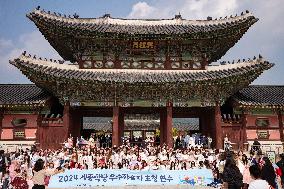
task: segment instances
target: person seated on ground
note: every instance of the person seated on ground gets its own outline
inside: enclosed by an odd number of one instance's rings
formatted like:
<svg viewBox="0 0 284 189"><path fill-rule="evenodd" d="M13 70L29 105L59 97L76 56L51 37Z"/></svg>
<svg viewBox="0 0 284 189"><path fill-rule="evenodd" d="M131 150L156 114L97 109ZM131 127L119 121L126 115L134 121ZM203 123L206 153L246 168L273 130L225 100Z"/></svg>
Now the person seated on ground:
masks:
<svg viewBox="0 0 284 189"><path fill-rule="evenodd" d="M267 181L261 179L261 170L259 166L257 165L252 165L249 167L249 171L251 176L253 180L254 181L250 182L248 189L270 189L270 186Z"/></svg>

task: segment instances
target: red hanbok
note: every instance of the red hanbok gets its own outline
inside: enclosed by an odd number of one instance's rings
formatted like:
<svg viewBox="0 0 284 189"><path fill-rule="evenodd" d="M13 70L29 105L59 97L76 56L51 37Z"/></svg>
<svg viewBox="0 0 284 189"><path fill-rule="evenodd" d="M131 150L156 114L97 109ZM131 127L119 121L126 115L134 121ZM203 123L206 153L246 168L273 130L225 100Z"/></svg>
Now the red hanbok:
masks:
<svg viewBox="0 0 284 189"><path fill-rule="evenodd" d="M14 189L28 189L29 187L27 182L22 176L18 175L13 179L12 183L11 181L11 185L12 185Z"/></svg>

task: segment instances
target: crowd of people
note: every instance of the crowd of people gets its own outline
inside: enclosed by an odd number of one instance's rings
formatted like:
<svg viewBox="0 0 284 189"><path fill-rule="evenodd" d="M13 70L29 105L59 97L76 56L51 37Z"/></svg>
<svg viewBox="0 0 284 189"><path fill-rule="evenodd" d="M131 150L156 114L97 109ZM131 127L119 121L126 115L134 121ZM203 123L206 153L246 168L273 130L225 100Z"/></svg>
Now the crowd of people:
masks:
<svg viewBox="0 0 284 189"><path fill-rule="evenodd" d="M200 134L195 133L193 134L186 134L177 136L173 138L174 142L174 148L183 148L200 146L204 147L211 148L212 140L213 139L209 136L202 135ZM132 146L136 145L140 147L144 147L148 145L148 144L155 145L160 145L160 138L158 135L145 137L145 139L144 140L142 136L133 136L129 137L122 137L123 144ZM112 146L112 135L110 134L103 134L99 133L101 134L92 134L89 139L88 142L90 142L94 144L98 147L108 148ZM86 141L81 135L81 138L77 138L76 140L76 144L80 144ZM70 142L64 143L67 145L72 145L72 139L70 144Z"/></svg>
<svg viewBox="0 0 284 189"><path fill-rule="evenodd" d="M202 169L208 169L212 171L214 178L210 186L215 188L220 187L232 189L247 188L251 189L282 188L282 184L284 179L284 155L279 156L276 163L272 162L264 154L257 152L246 154L241 151L235 152L208 148L208 145L179 145L174 148L169 147L165 145L151 145L150 143L146 146L142 146L126 144L112 147L97 146L94 139L80 143L79 139L73 147L73 139L69 138L65 145L61 149L55 150L47 149L43 150L37 149L27 149L16 152L4 153L3 149L0 153L0 176L2 189L14 188L15 189L26 189L30 188L37 189L41 189L48 185L50 176L69 169L119 169L142 170L179 170Z"/></svg>

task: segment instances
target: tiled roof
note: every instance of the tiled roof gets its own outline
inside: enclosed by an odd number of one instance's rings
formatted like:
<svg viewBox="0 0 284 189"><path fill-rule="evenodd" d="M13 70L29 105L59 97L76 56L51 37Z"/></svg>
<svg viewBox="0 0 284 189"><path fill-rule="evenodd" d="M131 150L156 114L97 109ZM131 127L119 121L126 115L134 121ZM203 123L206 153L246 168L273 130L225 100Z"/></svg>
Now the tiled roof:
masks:
<svg viewBox="0 0 284 189"><path fill-rule="evenodd" d="M250 26L258 20L250 13L246 13L239 16L231 17L226 18L217 20L189 20L181 19L180 17L172 19L129 19L111 18L110 16L106 16L98 18L68 18L55 14L41 10L35 10L26 15L32 20L40 25L44 25L57 26L62 28L66 27L70 30L75 29L87 31L93 31L101 33L118 33L134 35L137 34L184 34L215 31L218 30L222 30L240 25L248 22Z"/></svg>
<svg viewBox="0 0 284 189"><path fill-rule="evenodd" d="M219 80L220 79L244 75L250 73L250 77L252 77L251 71L255 70L257 76L265 70L270 68L274 65L262 59L263 58L240 63L215 66L210 66L205 70L152 70L130 69L79 69L77 65L72 65L60 64L48 61L35 59L23 55L16 59L9 62L17 67L27 75L29 71L40 73L48 77L60 78L87 81L94 81L104 83L108 82L127 83L171 83L180 82L203 81Z"/></svg>
<svg viewBox="0 0 284 189"><path fill-rule="evenodd" d="M234 100L238 102L240 104L246 106L284 106L284 86L263 85L252 85L245 88L244 88L238 92L233 96Z"/></svg>
<svg viewBox="0 0 284 189"><path fill-rule="evenodd" d="M153 41L155 54L160 55L164 54L164 47L170 48L169 56L175 56L175 49L177 45L182 51L190 54L194 58L198 53L198 57L205 54L208 59L209 64L220 59L229 49L235 45L254 23L258 22L258 18L254 17L251 13L247 12L238 16L231 16L216 20L209 19L205 20L188 20L178 17L171 19L130 19L112 18L109 16L105 16L98 18L89 18L65 17L60 14L41 10L35 10L27 14L28 18L35 23L39 30L58 53L65 60L76 62L81 55L91 56L95 53L100 53L107 51L115 54L128 53L129 50L137 50L130 44L134 41ZM167 45L163 42L169 41Z"/></svg>
<svg viewBox="0 0 284 189"><path fill-rule="evenodd" d="M42 104L47 100L50 95L47 92L33 84L0 84L0 105L14 105L12 104L21 105Z"/></svg>

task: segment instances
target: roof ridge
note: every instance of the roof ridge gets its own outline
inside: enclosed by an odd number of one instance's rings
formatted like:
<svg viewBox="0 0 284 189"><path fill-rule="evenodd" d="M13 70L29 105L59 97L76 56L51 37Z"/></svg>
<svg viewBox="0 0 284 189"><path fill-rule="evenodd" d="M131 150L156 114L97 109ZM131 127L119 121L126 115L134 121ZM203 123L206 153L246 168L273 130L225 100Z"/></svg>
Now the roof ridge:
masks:
<svg viewBox="0 0 284 189"><path fill-rule="evenodd" d="M213 66L228 65L232 64L247 63L252 63L256 61L266 61L263 57L263 56L259 54L258 57L254 56L253 58L249 58L245 59L247 58L240 59L236 60L238 59L233 59L232 62L228 61L219 61L217 65L215 64L216 65L212 64L208 66Z"/></svg>
<svg viewBox="0 0 284 189"><path fill-rule="evenodd" d="M134 18L118 18L120 17L114 18L109 15L111 14L105 14L105 15L101 17L87 18L79 18L79 16L75 13L73 16L54 12L53 13L50 11L46 11L38 6L36 9L28 13L27 14L26 16L31 19L34 15L40 15L45 16L52 19L64 21L80 22L82 24L86 23L84 21L88 23L95 23L95 22L107 24L117 24L122 25L126 24L145 25L154 25L154 23L150 22L155 22L155 24L159 25L166 25L163 21L167 22L168 21L173 22L167 24L192 24L201 25L205 23L214 24L225 23L229 21L234 21L243 19L251 16L255 18L252 13L247 10L239 15L231 16L233 15L217 18L213 20L212 17L208 16L207 19L197 19L193 20L189 19L183 19L181 16L168 19L156 19Z"/></svg>

